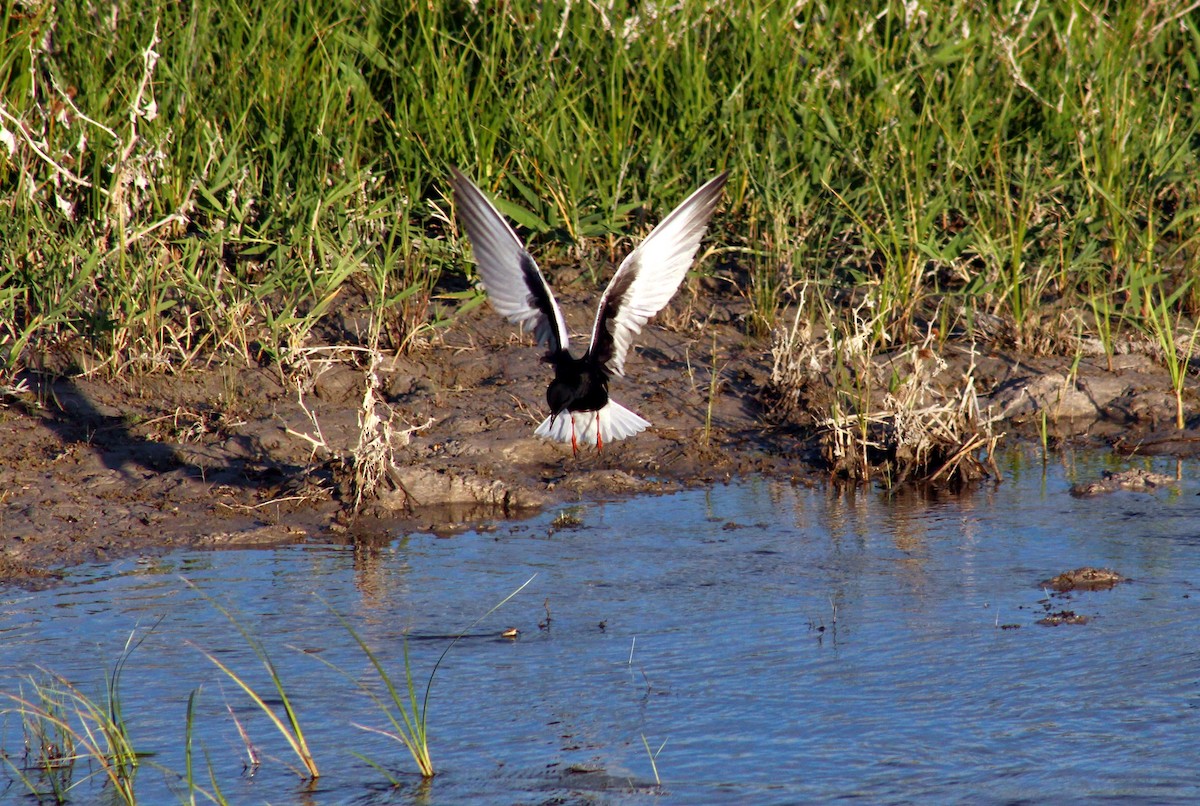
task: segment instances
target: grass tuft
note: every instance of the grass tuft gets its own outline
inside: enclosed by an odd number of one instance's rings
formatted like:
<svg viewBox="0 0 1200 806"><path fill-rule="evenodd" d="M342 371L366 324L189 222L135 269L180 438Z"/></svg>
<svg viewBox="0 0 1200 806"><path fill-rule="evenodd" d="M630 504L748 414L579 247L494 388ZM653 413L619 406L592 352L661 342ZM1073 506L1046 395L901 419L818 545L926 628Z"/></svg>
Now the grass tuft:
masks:
<svg viewBox="0 0 1200 806"><path fill-rule="evenodd" d="M867 300L856 309L851 323L833 316L830 304L819 299L814 304L825 312L825 337L818 337L800 308L790 327L778 329L772 346L773 370L760 398L771 420L799 426L816 444L824 461L836 476L857 481L878 479L888 486L909 481L936 482L958 486L997 471L990 457L1000 436L993 431L994 418L980 409L971 366L959 380L943 378L947 363L940 357L932 326L920 344L882 354L876 352L876 336L883 315ZM801 293L802 307L809 289Z"/></svg>
<svg viewBox="0 0 1200 806"><path fill-rule="evenodd" d="M292 704L280 675L264 646L238 619L234 613L201 591L190 581L184 580L186 584L208 601L210 605L227 618L241 634L263 665L279 698L284 714L282 718L246 679L231 669L213 654L198 648L201 653L244 691L276 728L303 765L309 780L318 779L320 773L313 754L308 745L296 711Z"/></svg>
<svg viewBox="0 0 1200 806"><path fill-rule="evenodd" d="M644 734L640 735L647 754L652 770L655 779L656 785L661 786L661 780L657 765L657 758L668 741L664 740L657 750L652 751L648 742Z"/></svg>
<svg viewBox="0 0 1200 806"><path fill-rule="evenodd" d="M1200 330L1200 321L1192 324L1189 331L1184 325L1182 312L1172 315L1176 300L1187 292L1187 285L1175 292L1175 299L1161 297L1161 288L1150 299L1147 311L1147 329L1156 342L1169 375L1176 404L1176 426L1180 431L1186 427L1183 399L1190 368Z"/></svg>
<svg viewBox="0 0 1200 806"><path fill-rule="evenodd" d="M18 763L4 753L4 759L31 796L40 799L48 797L58 802L71 801L73 791L98 775L106 782L115 803L136 804L134 784L140 762L122 712L120 686L122 673L132 653L144 639L148 631L140 637L133 631L105 679L105 694L100 700L90 697L63 676L42 670L43 679L29 679L30 694L2 694L12 705L4 711L19 715L24 729L25 751L23 762ZM80 761L89 771L76 778Z"/></svg>
<svg viewBox="0 0 1200 806"><path fill-rule="evenodd" d="M331 609L337 619L359 646L372 665L387 693L386 699L350 675L345 675L368 695L386 718L391 730L361 725L355 725L360 729L386 736L403 745L409 751L423 778L432 778L436 773L429 747L427 724L428 706L436 674L449 651L473 628L517 595L536 578L535 574L520 586L458 633L445 648L431 670L420 697L410 662L407 639L404 643L404 679L403 692L395 683L375 653L361 636L342 615ZM383 771L383 766L364 758L372 766Z"/></svg>

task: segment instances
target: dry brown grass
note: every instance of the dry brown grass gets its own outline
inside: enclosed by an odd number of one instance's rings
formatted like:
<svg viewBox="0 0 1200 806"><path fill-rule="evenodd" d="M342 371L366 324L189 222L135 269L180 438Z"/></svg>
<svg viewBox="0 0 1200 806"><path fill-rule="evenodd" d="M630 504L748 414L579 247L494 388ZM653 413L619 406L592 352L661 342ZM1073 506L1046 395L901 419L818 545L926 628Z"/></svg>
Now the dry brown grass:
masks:
<svg viewBox="0 0 1200 806"><path fill-rule="evenodd" d="M820 335L804 311L805 292L801 294L801 305L791 326L777 328L772 342L772 374L760 397L770 420L793 424L808 432L834 475L858 481L879 480L890 486L906 482L935 482L954 486L999 473L990 457L1001 435L994 430L995 418L980 408L974 380L973 353L956 378L940 352L931 329L920 343L877 356L879 329L867 302L854 309L850 321L833 319L830 308L824 307L825 330Z"/></svg>

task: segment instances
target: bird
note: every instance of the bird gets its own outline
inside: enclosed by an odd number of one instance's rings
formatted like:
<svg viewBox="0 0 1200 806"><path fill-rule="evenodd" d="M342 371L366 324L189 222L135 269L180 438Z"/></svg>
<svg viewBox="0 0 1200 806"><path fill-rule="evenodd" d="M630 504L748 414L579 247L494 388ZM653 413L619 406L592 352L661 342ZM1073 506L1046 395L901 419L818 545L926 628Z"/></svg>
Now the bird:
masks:
<svg viewBox="0 0 1200 806"><path fill-rule="evenodd" d="M580 442L593 443L600 452L604 444L636 435L646 429L651 423L609 397L609 378L624 375L626 357L635 336L674 296L694 258L729 175L725 171L704 184L662 220L621 263L599 300L588 350L579 358L571 354L567 326L544 275L510 225L476 185L456 167L450 166L454 202L473 249L480 279L493 308L524 331L532 331L538 344L547 348L542 360L554 367L555 375L545 392L550 414L535 430L535 436L569 444L577 456Z"/></svg>

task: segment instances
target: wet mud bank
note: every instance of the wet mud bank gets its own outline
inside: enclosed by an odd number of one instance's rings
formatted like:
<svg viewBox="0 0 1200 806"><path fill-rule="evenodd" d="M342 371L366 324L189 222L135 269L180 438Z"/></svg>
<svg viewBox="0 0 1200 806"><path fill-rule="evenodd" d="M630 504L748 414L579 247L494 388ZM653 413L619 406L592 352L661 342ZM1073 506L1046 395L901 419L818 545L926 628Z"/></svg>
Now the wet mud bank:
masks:
<svg viewBox="0 0 1200 806"><path fill-rule="evenodd" d="M549 374L536 349L486 308L464 316L455 326L407 355L385 358L375 369L377 395L390 412L393 462L376 495L351 514L353 495L346 458L362 443L362 404L370 370L360 349L316 348L286 366L235 367L111 379L62 373L24 376L27 389L0 399L0 580L33 582L54 576L54 568L127 554L185 547L263 545L352 532L368 524L427 531L448 530L579 501L661 492L758 473L816 484L828 478L803 430L764 419L760 396L772 368L768 342L748 339L736 323L744 313L735 299L717 306L700 319L691 303L678 304L642 333L612 397L652 421L648 432L574 457L569 447L536 439L532 432L544 414L543 394ZM971 364L981 403L997 415L1005 440L1039 438L1044 418L1050 441L1072 440L1129 454L1156 453L1195 456L1200 443L1196 418L1184 432L1173 428L1174 405L1168 374L1147 354L1115 355L1111 372L1105 356L1027 358L996 348L949 343L943 350L945 383L957 383ZM573 329L585 330L590 323L567 316Z"/></svg>

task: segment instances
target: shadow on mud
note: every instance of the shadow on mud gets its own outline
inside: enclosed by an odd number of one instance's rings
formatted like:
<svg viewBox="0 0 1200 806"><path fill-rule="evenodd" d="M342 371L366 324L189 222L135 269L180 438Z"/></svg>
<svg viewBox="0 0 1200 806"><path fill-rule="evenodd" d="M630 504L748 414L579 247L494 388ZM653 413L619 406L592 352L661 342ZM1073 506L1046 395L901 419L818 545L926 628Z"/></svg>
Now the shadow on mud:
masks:
<svg viewBox="0 0 1200 806"><path fill-rule="evenodd" d="M47 377L28 372L25 377L30 389L45 404L40 414L41 422L65 444L83 446L94 452L106 468L119 474L129 482L141 477L138 468L151 474L164 474L179 471L191 478L210 483L246 488L280 485L302 474L328 474L328 470L307 468L271 459L252 436L241 434L227 434L219 445L173 439L169 443L155 439L148 423L133 423L127 414L96 402L70 377ZM216 419L217 412L209 412Z"/></svg>

